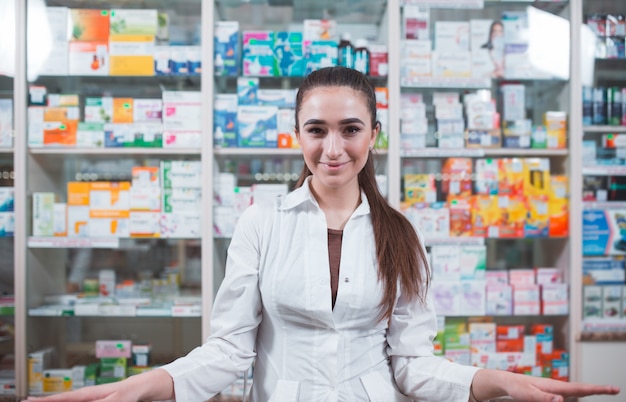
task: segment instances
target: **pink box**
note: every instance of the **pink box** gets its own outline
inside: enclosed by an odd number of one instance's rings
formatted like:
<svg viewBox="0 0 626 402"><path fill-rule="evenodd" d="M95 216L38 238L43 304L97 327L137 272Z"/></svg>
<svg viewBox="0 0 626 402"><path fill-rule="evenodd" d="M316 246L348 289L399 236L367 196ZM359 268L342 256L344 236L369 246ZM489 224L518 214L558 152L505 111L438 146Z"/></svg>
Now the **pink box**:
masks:
<svg viewBox="0 0 626 402"><path fill-rule="evenodd" d="M509 273L509 284L513 286L520 285L530 285L535 284L535 271L532 269L511 269Z"/></svg>
<svg viewBox="0 0 626 402"><path fill-rule="evenodd" d="M96 343L96 349L95 353L97 358L116 358L121 357L130 358L132 350L132 342L129 340L97 340Z"/></svg>

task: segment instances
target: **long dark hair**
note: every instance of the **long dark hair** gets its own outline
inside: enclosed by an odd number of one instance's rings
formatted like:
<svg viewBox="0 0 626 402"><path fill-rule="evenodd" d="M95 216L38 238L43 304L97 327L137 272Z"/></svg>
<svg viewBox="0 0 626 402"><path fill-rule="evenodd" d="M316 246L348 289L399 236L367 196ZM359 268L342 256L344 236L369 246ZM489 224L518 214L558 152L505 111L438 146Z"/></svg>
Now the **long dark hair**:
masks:
<svg viewBox="0 0 626 402"><path fill-rule="evenodd" d="M367 197L370 207L370 214L374 232L379 278L384 284L384 296L380 304L380 319L389 319L393 312L399 284L402 292L409 300L417 299L424 302L431 275L424 250L412 225L402 214L390 206L379 190L375 177L375 169L372 152L370 152L367 162L358 175L358 181L361 189ZM296 128L299 129L299 115L304 97L312 90L321 87L348 87L362 94L370 113L372 128L380 124L376 120L376 99L374 87L363 74L353 69L339 66L319 69L307 76L297 92L295 115ZM302 186L312 173L305 163L295 188Z"/></svg>
<svg viewBox="0 0 626 402"><path fill-rule="evenodd" d="M496 26L499 26L503 28L503 23L500 21L495 20L491 23L489 32L489 36L486 43L481 46L481 48L491 50L493 49L493 37L494 31Z"/></svg>

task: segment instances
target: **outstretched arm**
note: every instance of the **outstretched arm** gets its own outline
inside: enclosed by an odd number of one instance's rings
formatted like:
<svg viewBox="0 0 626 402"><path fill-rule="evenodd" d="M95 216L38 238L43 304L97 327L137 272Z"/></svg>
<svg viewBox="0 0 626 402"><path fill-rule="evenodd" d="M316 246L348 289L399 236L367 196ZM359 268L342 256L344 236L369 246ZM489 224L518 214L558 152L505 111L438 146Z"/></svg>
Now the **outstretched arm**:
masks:
<svg viewBox="0 0 626 402"><path fill-rule="evenodd" d="M134 402L143 400L156 401L171 400L175 399L172 377L164 370L158 368L147 372L132 376L120 382L82 388L78 390L66 393L53 395L45 397L29 397L26 401L51 402Z"/></svg>
<svg viewBox="0 0 626 402"><path fill-rule="evenodd" d="M571 383L552 379L535 377L498 370L482 369L475 373L472 383L471 390L473 397L476 401L482 401L503 396L509 396L516 400L539 402L562 402L567 397L581 397L598 394L615 395L620 392L619 387L578 383Z"/></svg>

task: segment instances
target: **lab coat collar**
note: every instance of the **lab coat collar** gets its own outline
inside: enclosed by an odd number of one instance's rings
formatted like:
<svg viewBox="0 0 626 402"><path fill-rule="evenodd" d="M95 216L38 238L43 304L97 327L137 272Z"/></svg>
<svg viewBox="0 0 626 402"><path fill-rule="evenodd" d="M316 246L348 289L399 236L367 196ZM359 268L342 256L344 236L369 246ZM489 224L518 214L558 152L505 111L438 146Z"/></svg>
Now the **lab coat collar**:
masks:
<svg viewBox="0 0 626 402"><path fill-rule="evenodd" d="M286 197L284 197L279 208L281 210L287 210L295 208L301 204L309 202L319 208L319 204L310 190L310 182L312 176L308 176L302 186L289 193ZM354 212L352 216L368 215L370 211L370 206L365 193L361 190L361 202Z"/></svg>

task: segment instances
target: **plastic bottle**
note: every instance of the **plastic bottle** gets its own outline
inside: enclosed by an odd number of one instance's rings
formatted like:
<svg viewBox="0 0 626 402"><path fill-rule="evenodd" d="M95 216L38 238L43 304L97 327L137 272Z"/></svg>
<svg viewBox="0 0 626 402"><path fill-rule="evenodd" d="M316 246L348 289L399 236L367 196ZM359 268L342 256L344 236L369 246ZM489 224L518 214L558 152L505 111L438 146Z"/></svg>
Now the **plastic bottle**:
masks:
<svg viewBox="0 0 626 402"><path fill-rule="evenodd" d="M338 65L350 68L354 68L355 56L355 50L351 43L351 36L348 32L344 32L341 37L338 47Z"/></svg>
<svg viewBox="0 0 626 402"><path fill-rule="evenodd" d="M354 68L365 75L369 75L370 59L370 53L368 49L368 43L366 39L358 39L356 42L355 57Z"/></svg>

